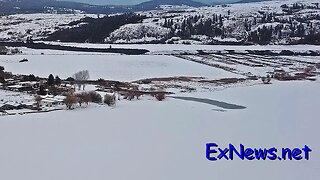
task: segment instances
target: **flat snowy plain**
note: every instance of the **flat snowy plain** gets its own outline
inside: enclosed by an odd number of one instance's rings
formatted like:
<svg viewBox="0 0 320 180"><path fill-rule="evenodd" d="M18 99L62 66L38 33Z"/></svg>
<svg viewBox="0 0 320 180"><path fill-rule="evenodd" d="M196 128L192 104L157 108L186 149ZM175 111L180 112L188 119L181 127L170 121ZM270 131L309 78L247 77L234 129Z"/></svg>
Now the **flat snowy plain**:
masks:
<svg viewBox="0 0 320 180"><path fill-rule="evenodd" d="M75 73L82 70L88 70L90 73L90 78L95 80L101 78L112 80L130 81L148 78L180 76L195 76L213 78L234 77L238 77L240 76L223 70L192 62L187 61L171 56L154 56L150 55L134 56L112 55L75 55L70 53L66 55L24 55L4 56L0 56L0 63L4 66L6 70L18 74L33 74L37 76L46 77L50 74L57 75L62 78L66 78L71 76ZM18 62L26 57L30 61L26 63L20 63Z"/></svg>
<svg viewBox="0 0 320 180"><path fill-rule="evenodd" d="M303 51L301 52L312 50L316 51L318 50L319 52L319 47L315 45L254 45L250 46L232 45L194 45L172 44L96 44L74 43L52 42L44 42L49 44L69 46L76 47L101 48L108 48L111 46L114 48L129 48L146 49L150 51L152 53L156 52L177 51L185 51L208 50L221 50L219 51L228 50L237 50L241 51L246 50L264 50L279 51L284 50L299 51Z"/></svg>

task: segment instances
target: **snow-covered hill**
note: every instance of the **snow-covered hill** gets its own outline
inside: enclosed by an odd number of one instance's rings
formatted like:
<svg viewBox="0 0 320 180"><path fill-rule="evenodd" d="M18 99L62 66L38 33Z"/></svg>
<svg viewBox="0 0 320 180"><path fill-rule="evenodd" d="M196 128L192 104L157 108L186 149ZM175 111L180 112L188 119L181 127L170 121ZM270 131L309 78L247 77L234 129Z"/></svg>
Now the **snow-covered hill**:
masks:
<svg viewBox="0 0 320 180"><path fill-rule="evenodd" d="M191 7L184 5L180 6L170 5L161 5L161 9L136 12L146 18L141 22L131 24L123 23L124 25L120 27L115 27L113 32L104 33L90 32L95 34L96 42L121 43L166 43L170 44L174 43L195 44L320 44L320 10L319 3L315 0L286 0L282 1L269 1L249 3L244 3L199 7ZM5 16L0 16L0 40L10 41L25 40L27 36L36 39L47 38L51 33L61 30L69 28L81 27L84 23L71 23L87 16L79 12L71 15L47 14L28 14ZM51 38L51 40L69 41L63 37ZM81 42L91 38L83 34L82 39L75 42ZM107 30L99 29L99 32L107 32ZM88 15L92 17L97 17L97 15ZM85 32L85 28L79 31ZM109 16L116 16L116 14Z"/></svg>
<svg viewBox="0 0 320 180"><path fill-rule="evenodd" d="M156 43L164 41L170 32L170 29L157 25L153 23L144 23L140 24L128 24L123 26L111 33L109 37L105 41L116 43L137 43L152 42Z"/></svg>
<svg viewBox="0 0 320 180"><path fill-rule="evenodd" d="M68 24L74 21L79 20L86 17L97 17L94 15L75 13L77 14L23 14L4 16L0 16L0 41L25 41L28 37L32 37L33 39L37 39L42 38L47 36L51 33L59 29L63 29L67 28L76 27Z"/></svg>
<svg viewBox="0 0 320 180"><path fill-rule="evenodd" d="M229 41L232 42L246 42L270 44L279 44L300 43L306 36L319 34L320 30L320 12L319 3L314 0L304 0L300 1L294 0L287 0L283 1L270 1L250 3L244 3L225 5L220 5L209 7L204 7L196 8L184 6L161 6L161 10L156 10L139 13L148 17L144 22L130 27L130 31L131 37L121 31L117 30L111 34L114 42L124 42L128 43L146 40L152 40L160 33L166 33L167 38L167 43L199 43L206 44ZM146 38L137 37L135 36L147 23L148 27L152 24L170 29L170 31L165 31L158 27L159 32L153 31L155 36L150 37L150 34L146 34Z"/></svg>

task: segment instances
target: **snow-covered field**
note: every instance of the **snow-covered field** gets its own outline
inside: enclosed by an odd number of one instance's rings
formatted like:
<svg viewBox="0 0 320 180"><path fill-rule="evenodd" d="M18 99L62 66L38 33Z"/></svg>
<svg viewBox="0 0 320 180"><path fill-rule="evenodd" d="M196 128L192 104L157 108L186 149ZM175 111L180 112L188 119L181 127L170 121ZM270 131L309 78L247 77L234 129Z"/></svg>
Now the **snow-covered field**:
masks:
<svg viewBox="0 0 320 180"><path fill-rule="evenodd" d="M150 80L143 84L134 83L142 90L160 87L175 94L161 102L146 94L132 101L122 99L113 106L91 103L67 111L63 103L57 105L60 111L34 113L38 110L16 109L2 112L0 119L0 180L106 180L148 179L152 180L239 179L279 180L286 179L315 179L320 176L320 144L319 117L320 98L319 93L320 81L319 56L272 56L253 54L238 54L226 53L227 49L242 52L250 50L269 50L275 52L286 50L296 52L320 51L320 47L312 45L264 45L246 46L162 44L98 44L47 42L46 43L80 47L99 48L134 48L150 50L146 55L127 56L128 55L47 50L35 50L21 47L22 53L18 55L0 55L0 65L13 74L34 75L46 78L51 74L65 79L82 70L89 70L91 80L102 79L124 81L133 81L149 78L188 76L191 80ZM297 2L295 0L286 0L196 8L184 7L175 13L174 7L139 13L148 17L143 23L124 25L110 34L118 42L127 42L120 37L134 36L132 43L137 39L150 41L165 37L169 30L160 26L168 15L172 15L174 20L181 20L186 16L203 15L210 18L213 14L221 14L227 18L224 25L228 27L244 19L257 16L262 12L282 13L281 4ZM26 14L20 15L0 16L0 40L25 40L28 36L38 40L59 29L70 28L69 23L87 16L94 17L98 15L75 14L69 15L47 14ZM238 148L240 144L254 148L301 148L306 144L313 150L310 154L310 160L292 161L224 160L211 162L206 159L205 149L208 142L215 142L221 147L227 147L230 142ZM270 84L263 84L261 80L243 80L224 84L217 79L228 78L246 78L250 76L264 77L276 71L283 70L291 75L304 72L313 76L302 81L277 81L273 77ZM35 104L35 95L31 94L0 90L0 106L10 105ZM182 100L172 96L198 98L228 103L245 109L230 109L201 102ZM318 14L320 10L301 10L302 15ZM87 84L86 91L94 91L99 87ZM314 7L315 0L301 0ZM54 105L42 110L56 110ZM36 114L18 115L29 111ZM155 35L147 38L144 33ZM47 100L58 97L47 96ZM19 63L26 58L29 62ZM99 94L107 94L100 89ZM60 95L60 101L65 97Z"/></svg>
<svg viewBox="0 0 320 180"><path fill-rule="evenodd" d="M248 87L231 88L226 90L210 93L196 93L191 95L197 97L204 97L241 105L248 108L241 110L214 111L217 107L199 103L170 99L160 102L146 99L132 102L121 101L113 108L103 106L77 110L19 116L12 116L2 117L0 121L0 159L1 179L65 180L110 179L224 179L314 179L320 176L319 166L320 162L319 150L320 146L318 139L320 134L318 129L320 124L317 117L320 101L318 94L320 82L275 82L271 85L260 85ZM205 159L205 146L206 142L215 142L224 148L229 142L237 146L241 143L248 147L301 147L307 144L312 150L309 161L243 161L239 160L210 162Z"/></svg>
<svg viewBox="0 0 320 180"><path fill-rule="evenodd" d="M154 56L150 55L134 56L112 55L75 55L69 54L67 55L24 55L0 56L0 65L4 67L7 71L19 74L33 74L42 77L47 77L51 74L57 75L62 78L66 78L81 70L88 70L90 74L90 78L94 80L101 78L112 80L132 81L148 78L180 76L192 76L214 78L212 79L227 77L243 77L223 70L192 62L187 61L171 56ZM29 62L23 63L18 62L24 58L28 58Z"/></svg>
<svg viewBox="0 0 320 180"><path fill-rule="evenodd" d="M95 104L91 104L86 108L78 108L74 110L64 110L46 113L5 116L0 118L0 179L66 180L75 179L79 180L120 179L227 179L310 179L320 176L319 133L318 128L320 123L317 119L320 102L319 89L320 81L317 75L315 81L296 81L280 82L273 79L270 84L264 84L259 80L226 86L193 82L167 82L176 85L186 85L197 90L183 92L173 86L167 90L178 96L210 99L246 107L245 109L229 109L199 102L181 100L168 97L164 102L156 101L153 97L145 95L139 100L121 100L113 107ZM246 77L235 73L168 55L148 55L132 56L112 54L86 53L78 53L59 51L22 49L24 54L0 56L0 66L4 66L5 70L20 74L32 74L44 77L53 74L65 78L80 70L88 69L92 79L102 78L115 80L130 81L152 77L195 76L216 79L230 77ZM245 161L240 160L209 162L205 156L205 144L209 142L215 142L224 147L231 143L238 147L241 142L247 147L265 148L278 147L301 148L306 144L313 150L310 155L310 160L292 161ZM211 63L223 63L226 67L230 59L248 63L262 63L270 65L255 68L243 65L229 64L229 66L243 72L251 71L255 74L283 66L288 69L302 68L311 63L319 62L319 57L282 57L278 59L250 54L236 57L230 54L222 56L212 54L207 57L199 55L184 55ZM19 97L34 99L30 96L0 91L3 100L19 101ZM283 46L284 50L292 48L297 51L306 51L317 46ZM175 47L198 49L203 46L168 46L168 52L173 52ZM294 64L287 66L283 63L291 59ZM29 61L25 63L18 62L26 57ZM89 86L87 90L94 90L95 86ZM210 48L219 48L219 46L210 46Z"/></svg>
<svg viewBox="0 0 320 180"><path fill-rule="evenodd" d="M175 51L194 51L201 50L214 51L214 50L218 51L233 50L237 51L256 50L263 50L278 51L287 50L297 52L318 51L320 50L320 46L314 45L254 45L250 46L232 45L194 45L172 44L100 44L78 43L73 43L53 42L44 42L50 44L69 46L76 47L101 48L108 48L111 46L114 48L119 48L146 49L153 53L171 53Z"/></svg>

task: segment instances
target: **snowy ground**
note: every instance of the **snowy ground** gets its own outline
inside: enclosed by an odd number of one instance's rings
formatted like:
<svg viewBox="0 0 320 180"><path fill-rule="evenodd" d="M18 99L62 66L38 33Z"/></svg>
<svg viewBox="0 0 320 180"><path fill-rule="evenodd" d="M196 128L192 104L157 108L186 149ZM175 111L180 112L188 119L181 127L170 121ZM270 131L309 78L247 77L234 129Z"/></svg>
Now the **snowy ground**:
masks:
<svg viewBox="0 0 320 180"><path fill-rule="evenodd" d="M145 96L138 100L130 101L124 100L118 101L115 107L91 104L86 108L78 108L72 111L64 110L46 113L6 116L0 118L0 179L66 180L75 179L80 180L95 179L160 179L227 179L310 179L320 176L319 133L318 128L320 124L316 117L320 104L319 88L320 80L318 75L316 81L297 81L281 82L272 80L272 84L262 84L260 80L222 86L208 83L188 82L159 82L175 85L190 86L194 91L181 92L179 88L173 86L166 90L177 93L173 96L193 97L209 99L241 106L247 108L233 110L203 103L169 98L162 102L158 102L152 96ZM127 81L156 77L195 76L213 79L244 76L217 68L168 55L151 55L129 56L113 54L85 53L44 50L23 49L22 55L0 56L0 66L4 66L7 71L20 74L34 74L46 78L50 73L65 78L80 70L88 69L92 79L100 78ZM275 147L279 148L286 147L293 148L308 145L312 150L309 161L240 161L242 160L210 162L205 158L205 146L206 142L215 142L223 147L231 143L237 146L241 143L248 147L266 148ZM319 57L297 57L283 56L278 59L255 55L246 55L235 57L231 55L210 55L206 57L199 55L185 55L183 56L207 62L235 68L241 72L264 73L275 68L298 69L319 61ZM30 100L31 96L0 91L0 97L6 101ZM164 46L161 50L159 45L159 51L173 52L176 48L189 48L196 51L207 46ZM283 48L304 51L317 46L288 46ZM264 64L264 67L253 67L240 64L231 64L235 60L243 63ZM251 46L259 48L275 50L282 46ZM22 58L28 58L28 63L18 63ZM210 48L234 48L230 47L210 46ZM95 86L87 86L87 90L94 90ZM157 51L157 44L149 48ZM292 61L293 65L285 65L286 61ZM239 46L238 50L249 48Z"/></svg>
<svg viewBox="0 0 320 180"><path fill-rule="evenodd" d="M110 55L74 55L71 54L67 55L24 55L0 56L0 65L5 67L6 71L12 72L18 74L32 74L43 77L47 77L51 74L57 75L62 78L66 78L81 70L88 70L90 74L90 78L94 80L101 78L113 80L132 81L147 78L182 76L194 76L211 78L236 77L243 77L240 75L234 74L220 69L211 67L193 62L186 61L182 59L171 56L154 56L150 55L136 56ZM26 57L30 61L26 63L20 63L18 62Z"/></svg>
<svg viewBox="0 0 320 180"><path fill-rule="evenodd" d="M232 45L193 45L173 44L99 44L77 43L73 43L51 42L46 42L44 43L52 44L70 46L77 47L100 48L108 48L111 46L115 48L132 48L145 49L150 50L151 54L164 53L171 53L175 51L186 51L209 50L214 50L218 51L231 50L239 51L252 50L268 50L275 51L288 50L296 52L306 52L311 50L314 51L319 51L319 46L313 45L254 45L250 46Z"/></svg>
<svg viewBox="0 0 320 180"><path fill-rule="evenodd" d="M319 82L296 81L298 82L275 82L271 85L259 85L247 87L230 88L225 90L211 93L194 93L189 96L209 98L248 107L242 110L214 111L217 107L200 103L171 99L161 102L147 99L132 102L121 101L113 108L102 106L72 111L60 111L51 113L2 117L0 121L0 159L1 179L65 180L110 179L224 179L313 179L320 176L319 166L320 162L319 150L320 144L317 138L320 134L318 128L320 124L316 117L320 104L318 93L319 89ZM309 161L239 161L241 160L210 162L205 159L205 146L206 142L217 142L221 147L231 143L237 146L240 142L249 147L301 147L306 144L313 150Z"/></svg>

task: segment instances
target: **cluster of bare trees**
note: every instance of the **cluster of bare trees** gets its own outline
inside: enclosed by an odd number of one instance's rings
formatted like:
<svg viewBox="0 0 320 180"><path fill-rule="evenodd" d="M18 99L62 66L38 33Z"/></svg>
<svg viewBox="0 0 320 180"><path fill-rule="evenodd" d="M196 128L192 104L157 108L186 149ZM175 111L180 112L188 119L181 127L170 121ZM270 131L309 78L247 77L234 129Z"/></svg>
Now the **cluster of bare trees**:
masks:
<svg viewBox="0 0 320 180"><path fill-rule="evenodd" d="M63 101L67 108L68 109L74 109L77 104L81 107L85 104L88 105L90 101L91 102L96 103L103 103L109 106L114 106L116 103L117 97L115 93L113 94L105 94L103 98L100 94L95 91L90 91L90 92L70 93L68 93ZM124 95L124 99L131 100L135 98L135 96L138 100L141 95L142 97L142 93L138 91L131 91ZM166 92L164 91L159 91L157 92L151 93L151 96L155 97L158 101L163 101L166 97ZM41 110L40 106L43 99L42 100L41 96L36 96L35 99L37 107L39 111ZM118 96L118 100L120 100L120 96Z"/></svg>
<svg viewBox="0 0 320 180"><path fill-rule="evenodd" d="M130 100L130 101L134 99L135 97L138 101L139 99L144 93L140 91L139 90L138 88L134 88L132 89L126 93L124 95L124 99ZM163 101L166 97L166 92L164 90L160 89L151 93L150 94L151 96L156 98L156 100L161 101Z"/></svg>
<svg viewBox="0 0 320 180"><path fill-rule="evenodd" d="M125 94L124 95L124 99L130 100L130 101L134 99L134 98L139 99L139 97L140 97L144 94L140 92L138 88L139 87L135 87L131 89Z"/></svg>
<svg viewBox="0 0 320 180"><path fill-rule="evenodd" d="M99 103L103 103L109 106L112 106L116 104L117 97L119 101L121 96L116 96L115 92L114 94L105 94L103 98L100 94L95 91L74 93L74 91L70 91L65 94L61 93L66 97L63 101L67 108L68 109L74 109L77 104L81 107L84 104L88 105L90 103L88 102ZM70 81L75 83L78 87L79 90L84 90L85 88L85 84L90 77L89 72L88 70L84 70L78 72L73 75L73 78L70 77ZM133 87L125 93L123 98L128 100L132 100L135 98L139 99L144 93L140 91L138 87ZM161 101L165 99L165 91L158 91L150 94L157 99L159 101ZM36 96L35 99L38 111L42 109L40 107L41 105L42 100L41 96ZM53 75L50 75L48 79L49 84L55 84L55 80ZM55 78L59 80L60 84L61 83L60 78Z"/></svg>
<svg viewBox="0 0 320 180"><path fill-rule="evenodd" d="M116 96L115 94L111 95L107 94L104 96L104 100L100 94L94 91L90 91L92 92L83 92L75 94L68 94L64 100L64 102L67 108L70 109L75 108L73 107L77 104L79 104L80 107L84 104L88 105L90 101L91 102L96 103L101 103L103 102L109 106L111 106L115 105L116 101Z"/></svg>
<svg viewBox="0 0 320 180"><path fill-rule="evenodd" d="M83 92L75 94L67 94L66 99L65 97L64 102L68 109L72 109L76 104L79 104L80 107L84 104L88 105L90 101L91 102L95 102L97 96L100 96L101 98L101 95L93 91L91 92Z"/></svg>
<svg viewBox="0 0 320 180"><path fill-rule="evenodd" d="M85 89L85 85L84 81L89 80L90 77L89 72L88 70L82 70L84 71L80 71L74 74L73 77L75 80L75 82L78 86L78 90L81 90L81 86L83 90Z"/></svg>

